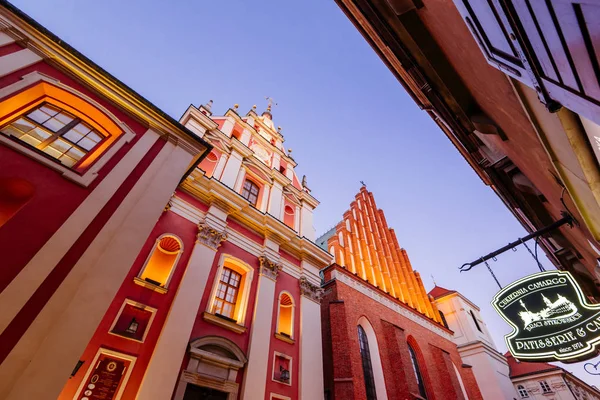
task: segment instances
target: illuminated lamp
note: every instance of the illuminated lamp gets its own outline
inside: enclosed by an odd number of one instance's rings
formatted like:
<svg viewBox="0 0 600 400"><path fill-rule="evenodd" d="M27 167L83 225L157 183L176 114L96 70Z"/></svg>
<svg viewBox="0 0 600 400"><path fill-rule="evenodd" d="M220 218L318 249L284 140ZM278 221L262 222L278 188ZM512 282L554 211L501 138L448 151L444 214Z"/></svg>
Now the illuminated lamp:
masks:
<svg viewBox="0 0 600 400"><path fill-rule="evenodd" d="M133 319L132 317L131 323L130 321L128 328L124 331L130 334L136 334L139 326L139 324L134 317Z"/></svg>
<svg viewBox="0 0 600 400"><path fill-rule="evenodd" d="M282 366L280 366L280 381L287 382L289 381L290 377L290 372Z"/></svg>

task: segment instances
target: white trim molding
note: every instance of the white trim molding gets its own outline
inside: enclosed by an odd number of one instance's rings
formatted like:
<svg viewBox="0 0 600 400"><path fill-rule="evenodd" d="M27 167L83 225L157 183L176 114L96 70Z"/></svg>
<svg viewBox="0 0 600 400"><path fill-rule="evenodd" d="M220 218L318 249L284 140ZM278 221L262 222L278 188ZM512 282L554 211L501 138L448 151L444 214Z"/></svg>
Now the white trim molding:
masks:
<svg viewBox="0 0 600 400"><path fill-rule="evenodd" d="M30 86L43 82L49 83L82 99L102 112L123 130L123 134L121 134L109 148L105 150L91 166L82 174L78 174L71 169L62 165L57 160L51 159L38 153L25 144L10 139L4 135L0 135L0 142L8 147L29 157L48 167L60 172L64 177L84 187L89 186L97 177L100 169L127 143L131 142L135 135L131 129L103 106L94 100L82 93L62 83L58 80L35 71L23 76L19 81L0 89L0 101L15 94Z"/></svg>
<svg viewBox="0 0 600 400"><path fill-rule="evenodd" d="M332 278L351 287L361 293L390 309L431 331L448 340L452 340L452 335L435 325L437 324L424 319L427 317L420 317L413 312L385 297L367 285L360 282L338 271L332 271Z"/></svg>

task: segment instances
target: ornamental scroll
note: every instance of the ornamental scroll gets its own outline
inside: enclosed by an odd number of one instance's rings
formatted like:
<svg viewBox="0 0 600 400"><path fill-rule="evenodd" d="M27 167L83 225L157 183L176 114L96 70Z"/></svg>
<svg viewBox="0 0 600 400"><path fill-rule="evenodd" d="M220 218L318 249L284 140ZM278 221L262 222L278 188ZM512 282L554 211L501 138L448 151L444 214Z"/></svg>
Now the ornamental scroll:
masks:
<svg viewBox="0 0 600 400"><path fill-rule="evenodd" d="M299 279L299 283L301 295L306 297L320 304L321 299L323 295L323 289L320 288L320 286L310 283L307 278L303 276Z"/></svg>
<svg viewBox="0 0 600 400"><path fill-rule="evenodd" d="M275 281L276 281L279 272L282 268L282 266L270 260L267 257L261 256L259 257L260 267L260 274L265 276Z"/></svg>
<svg viewBox="0 0 600 400"><path fill-rule="evenodd" d="M504 337L510 351L516 359L536 361L554 361L573 362L588 359L596 355L598 351L597 347L600 343L600 305L589 304L579 285L568 271L548 271L528 276L510 284L497 293L492 302L495 309L513 328L513 332Z"/></svg>
<svg viewBox="0 0 600 400"><path fill-rule="evenodd" d="M199 223L198 228L197 241L215 250L220 246L221 242L227 239L227 234L224 232L220 232L204 223Z"/></svg>

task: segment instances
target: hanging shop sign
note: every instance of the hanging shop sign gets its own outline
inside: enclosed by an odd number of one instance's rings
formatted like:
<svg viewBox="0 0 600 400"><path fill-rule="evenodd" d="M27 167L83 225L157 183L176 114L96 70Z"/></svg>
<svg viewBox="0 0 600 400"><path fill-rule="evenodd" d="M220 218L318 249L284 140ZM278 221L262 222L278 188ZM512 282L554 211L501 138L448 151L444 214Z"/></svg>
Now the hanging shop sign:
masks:
<svg viewBox="0 0 600 400"><path fill-rule="evenodd" d="M510 284L497 293L492 302L495 309L513 328L513 332L505 336L506 343L512 355L519 360L544 361L558 361L569 362L585 360L595 356L598 351L595 346L600 345L600 305L588 304L581 289L570 273L561 271L547 271L528 276Z"/></svg>

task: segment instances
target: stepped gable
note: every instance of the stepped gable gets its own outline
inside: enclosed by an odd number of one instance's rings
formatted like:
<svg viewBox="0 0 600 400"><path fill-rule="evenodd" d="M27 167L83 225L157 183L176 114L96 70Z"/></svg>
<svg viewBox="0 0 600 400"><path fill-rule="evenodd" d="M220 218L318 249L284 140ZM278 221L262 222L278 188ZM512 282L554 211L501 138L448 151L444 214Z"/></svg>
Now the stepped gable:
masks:
<svg viewBox="0 0 600 400"><path fill-rule="evenodd" d="M334 255L336 263L354 273L374 286L378 287L422 314L437 321L441 322L438 310L432 300L427 294L424 287L419 273L413 270L406 250L400 247L394 229L388 227L383 210L377 208L373 194L363 185L348 209L343 215L343 220L335 226L335 230L327 240L327 250Z"/></svg>

